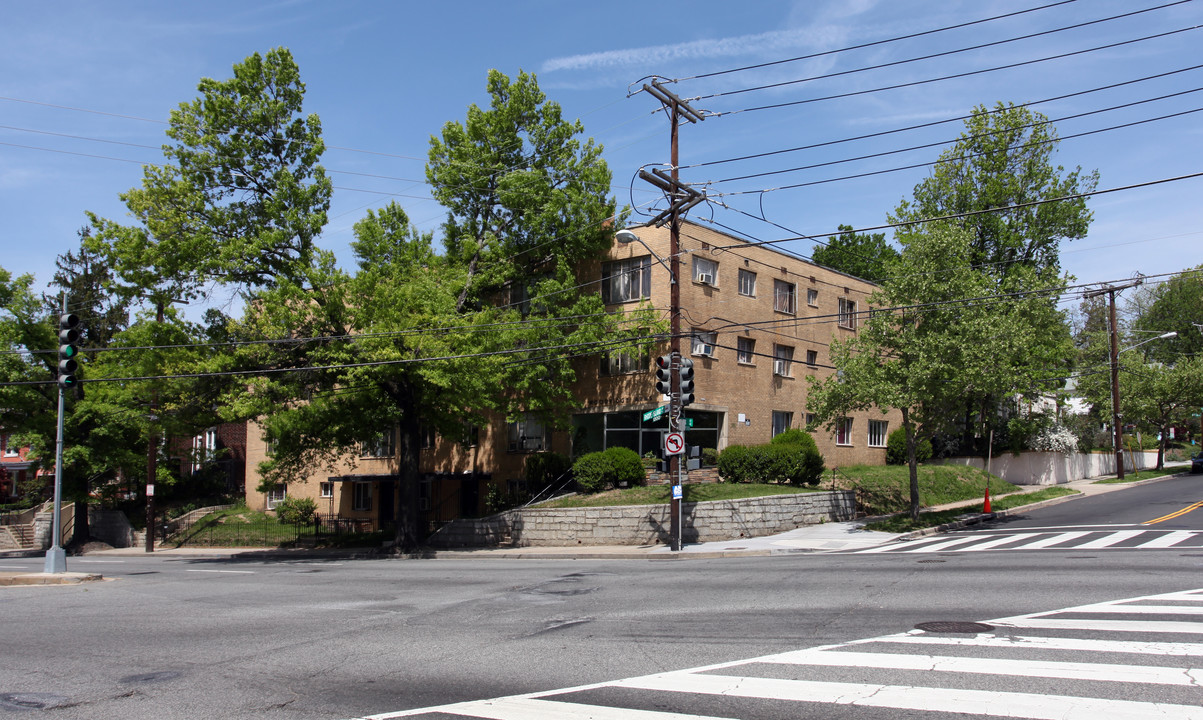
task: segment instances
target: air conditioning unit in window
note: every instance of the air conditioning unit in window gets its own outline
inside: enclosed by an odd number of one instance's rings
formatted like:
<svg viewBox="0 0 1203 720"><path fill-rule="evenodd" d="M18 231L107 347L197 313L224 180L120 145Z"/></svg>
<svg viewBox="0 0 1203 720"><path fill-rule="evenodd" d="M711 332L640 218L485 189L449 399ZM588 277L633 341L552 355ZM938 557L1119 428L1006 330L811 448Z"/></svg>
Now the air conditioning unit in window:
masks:
<svg viewBox="0 0 1203 720"><path fill-rule="evenodd" d="M714 353L714 346L706 344L699 344L694 346L693 353L691 354L702 356L713 357Z"/></svg>
<svg viewBox="0 0 1203 720"><path fill-rule="evenodd" d="M778 359L774 361L774 375L781 376L788 376L788 361Z"/></svg>
<svg viewBox="0 0 1203 720"><path fill-rule="evenodd" d="M714 279L712 274L708 273L699 273L697 277L697 281L703 284L710 285L714 285Z"/></svg>

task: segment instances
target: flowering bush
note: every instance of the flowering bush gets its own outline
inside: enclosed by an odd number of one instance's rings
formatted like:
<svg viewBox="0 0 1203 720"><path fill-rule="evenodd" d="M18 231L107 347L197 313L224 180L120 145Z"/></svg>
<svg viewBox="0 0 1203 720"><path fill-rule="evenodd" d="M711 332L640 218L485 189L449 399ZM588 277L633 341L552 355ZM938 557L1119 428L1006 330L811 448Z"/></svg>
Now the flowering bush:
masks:
<svg viewBox="0 0 1203 720"><path fill-rule="evenodd" d="M1048 452L1056 452L1066 454L1076 453L1078 449L1077 437L1070 429L1059 423L1054 423L1040 430L1032 440L1032 446L1034 450Z"/></svg>

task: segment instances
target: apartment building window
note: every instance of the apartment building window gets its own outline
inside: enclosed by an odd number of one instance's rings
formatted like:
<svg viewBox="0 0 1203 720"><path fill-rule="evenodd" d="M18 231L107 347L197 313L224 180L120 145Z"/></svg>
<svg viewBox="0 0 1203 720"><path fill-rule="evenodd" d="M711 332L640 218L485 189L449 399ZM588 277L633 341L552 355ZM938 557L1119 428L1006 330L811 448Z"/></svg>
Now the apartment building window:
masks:
<svg viewBox="0 0 1203 720"><path fill-rule="evenodd" d="M476 447L479 441L479 432L480 428L475 423L469 422L463 422L460 443L463 447L469 448Z"/></svg>
<svg viewBox="0 0 1203 720"><path fill-rule="evenodd" d="M868 445L871 447L886 447L887 443L887 437L888 421L880 420L870 420L868 423Z"/></svg>
<svg viewBox="0 0 1203 720"><path fill-rule="evenodd" d="M852 445L852 436L853 422L852 418L843 417L836 420L836 444L843 446Z"/></svg>
<svg viewBox="0 0 1203 720"><path fill-rule="evenodd" d="M606 376L617 376L647 371L649 364L649 355L642 351L612 351L603 354L601 360L601 375Z"/></svg>
<svg viewBox="0 0 1203 720"><path fill-rule="evenodd" d="M396 433L391 429L383 432L371 439L363 442L361 446L361 457L367 458L374 457L393 457L396 453Z"/></svg>
<svg viewBox="0 0 1203 720"><path fill-rule="evenodd" d="M370 482L353 482L353 500L352 509L356 511L372 511L372 494L373 484Z"/></svg>
<svg viewBox="0 0 1203 720"><path fill-rule="evenodd" d="M755 340L751 338L739 337L737 341L737 362L743 364L754 364L754 356Z"/></svg>
<svg viewBox="0 0 1203 720"><path fill-rule="evenodd" d="M805 425L806 429L810 429L816 427L817 419L816 415L812 413L806 413L805 418Z"/></svg>
<svg viewBox="0 0 1203 720"><path fill-rule="evenodd" d="M788 377L791 375L791 367L793 358L794 348L789 346L774 344L774 375Z"/></svg>
<svg viewBox="0 0 1203 720"><path fill-rule="evenodd" d="M437 440L437 431L432 426L426 426L421 428L420 433L420 448L426 450L434 448Z"/></svg>
<svg viewBox="0 0 1203 720"><path fill-rule="evenodd" d="M739 269L738 274L738 291L740 295L754 297L756 288L756 273L743 269Z"/></svg>
<svg viewBox="0 0 1203 720"><path fill-rule="evenodd" d="M807 350L806 355L806 365L813 367L817 366L817 351L813 350Z"/></svg>
<svg viewBox="0 0 1203 720"><path fill-rule="evenodd" d="M718 263L712 260L694 254L693 259L693 278L695 282L710 285L717 285L717 275Z"/></svg>
<svg viewBox="0 0 1203 720"><path fill-rule="evenodd" d="M717 343L717 333L712 331L707 331L696 329L692 329L692 342L691 353L695 355L713 357Z"/></svg>
<svg viewBox="0 0 1203 720"><path fill-rule="evenodd" d="M508 444L510 452L538 452L546 450L548 445L547 430L543 423L530 415L525 415L508 424Z"/></svg>
<svg viewBox="0 0 1203 720"><path fill-rule="evenodd" d="M287 495L287 490L285 484L275 484L266 494L266 504L268 509L273 509L286 499Z"/></svg>
<svg viewBox="0 0 1203 720"><path fill-rule="evenodd" d="M851 329L856 329L856 322L857 302L853 300L849 300L845 298L839 298L838 323L840 327Z"/></svg>
<svg viewBox="0 0 1203 720"><path fill-rule="evenodd" d="M334 482L330 481L320 482L320 498L332 498L334 493Z"/></svg>
<svg viewBox="0 0 1203 720"><path fill-rule="evenodd" d="M793 417L793 412L785 411L772 411L772 437L776 437L792 427Z"/></svg>
<svg viewBox="0 0 1203 720"><path fill-rule="evenodd" d="M796 314L796 284L778 280L774 280L774 311L791 314Z"/></svg>
<svg viewBox="0 0 1203 720"><path fill-rule="evenodd" d="M807 290L807 304L813 307L817 307L818 303L818 290L812 288Z"/></svg>
<svg viewBox="0 0 1203 720"><path fill-rule="evenodd" d="M650 297L651 279L651 256L645 256L630 259L603 263L601 280L603 303L610 304L633 302Z"/></svg>

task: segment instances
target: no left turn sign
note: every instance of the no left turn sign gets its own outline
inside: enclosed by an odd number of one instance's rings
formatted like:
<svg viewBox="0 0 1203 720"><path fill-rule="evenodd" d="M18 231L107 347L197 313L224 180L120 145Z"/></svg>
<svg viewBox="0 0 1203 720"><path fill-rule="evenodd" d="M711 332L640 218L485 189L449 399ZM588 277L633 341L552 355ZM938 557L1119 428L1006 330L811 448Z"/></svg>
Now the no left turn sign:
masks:
<svg viewBox="0 0 1203 720"><path fill-rule="evenodd" d="M679 432L667 433L665 437L664 449L666 455L679 455L684 452L685 444L683 434Z"/></svg>

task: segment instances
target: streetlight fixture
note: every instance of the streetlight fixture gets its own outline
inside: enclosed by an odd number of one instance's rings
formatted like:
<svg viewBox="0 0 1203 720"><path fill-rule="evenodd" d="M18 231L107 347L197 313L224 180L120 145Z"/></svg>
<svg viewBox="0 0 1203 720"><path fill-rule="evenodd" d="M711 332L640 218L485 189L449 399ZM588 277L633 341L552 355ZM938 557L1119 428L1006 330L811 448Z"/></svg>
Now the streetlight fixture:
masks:
<svg viewBox="0 0 1203 720"><path fill-rule="evenodd" d="M671 283L676 285L676 275L665 259L658 254L644 241L635 233L630 229L623 229L616 232L615 237L620 244L628 244L636 242L643 246L658 262L668 270Z"/></svg>
<svg viewBox="0 0 1203 720"><path fill-rule="evenodd" d="M1171 331L1140 342L1121 350L1117 349L1116 333L1112 332L1111 377L1115 454L1117 466L1117 480L1123 480L1125 476L1122 440L1122 430L1118 373L1118 354L1134 349L1155 340L1168 339L1176 337L1177 332Z"/></svg>

